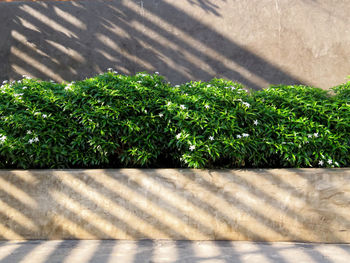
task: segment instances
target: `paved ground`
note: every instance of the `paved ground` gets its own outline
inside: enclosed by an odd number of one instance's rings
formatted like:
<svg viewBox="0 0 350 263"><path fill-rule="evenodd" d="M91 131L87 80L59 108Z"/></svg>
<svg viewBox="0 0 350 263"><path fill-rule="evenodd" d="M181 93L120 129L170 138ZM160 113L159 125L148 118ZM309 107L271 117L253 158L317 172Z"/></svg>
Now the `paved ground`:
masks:
<svg viewBox="0 0 350 263"><path fill-rule="evenodd" d="M231 262L246 263L265 263L270 262L287 263L291 262L304 263L322 263L339 262L350 263L350 245L328 244L279 243L226 242L228 241L206 242L172 241L153 241L149 240L139 241L114 241L110 240L100 241L101 240L83 241L70 240L68 241L50 241L0 242L0 263L12 263L16 262L35 263L53 262L82 263L107 263L111 262L134 263L157 263L178 262L199 263L197 262L214 263L227 263Z"/></svg>

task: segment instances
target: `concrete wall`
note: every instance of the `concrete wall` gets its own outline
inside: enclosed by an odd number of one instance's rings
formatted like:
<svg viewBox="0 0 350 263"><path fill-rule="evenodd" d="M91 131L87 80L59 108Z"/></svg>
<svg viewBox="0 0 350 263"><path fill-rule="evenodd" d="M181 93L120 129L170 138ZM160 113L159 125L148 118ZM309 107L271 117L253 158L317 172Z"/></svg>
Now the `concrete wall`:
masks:
<svg viewBox="0 0 350 263"><path fill-rule="evenodd" d="M222 171L163 169L123 169L119 170L40 170L18 171L0 170L0 239L161 239L192 240L224 240L285 241L300 241L350 243L350 169L280 169L258 170L220 170Z"/></svg>
<svg viewBox="0 0 350 263"><path fill-rule="evenodd" d="M95 1L0 2L0 79L19 79L23 74L57 81L78 79L98 73L112 67L120 72L128 74L146 70L150 72L158 71L175 84L190 80L208 80L214 77L221 77L238 81L252 88L257 89L280 83L291 84L301 83L326 88L345 82L350 72L350 4L348 0L317 1L313 0L202 0L125 0Z"/></svg>

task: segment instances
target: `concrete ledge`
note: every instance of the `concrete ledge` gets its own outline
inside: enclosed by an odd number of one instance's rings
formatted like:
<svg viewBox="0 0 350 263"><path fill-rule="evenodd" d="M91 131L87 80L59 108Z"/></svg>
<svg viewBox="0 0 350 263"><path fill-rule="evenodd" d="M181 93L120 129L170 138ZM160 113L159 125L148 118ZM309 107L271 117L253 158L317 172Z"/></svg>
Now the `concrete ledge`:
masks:
<svg viewBox="0 0 350 263"><path fill-rule="evenodd" d="M0 170L0 238L5 240L28 239L131 239L221 240L286 241L350 243L350 169L276 169L252 170L129 169L116 170L31 170L27 171L9 170Z"/></svg>

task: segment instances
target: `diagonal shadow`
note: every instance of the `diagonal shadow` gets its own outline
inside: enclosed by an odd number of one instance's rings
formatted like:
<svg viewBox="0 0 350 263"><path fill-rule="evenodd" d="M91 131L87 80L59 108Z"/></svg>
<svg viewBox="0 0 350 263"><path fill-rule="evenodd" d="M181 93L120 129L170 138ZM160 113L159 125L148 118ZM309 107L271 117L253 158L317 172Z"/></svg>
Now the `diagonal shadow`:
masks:
<svg viewBox="0 0 350 263"><path fill-rule="evenodd" d="M250 234L251 229L240 226L240 222L235 222L237 215L218 209L223 206L222 202L228 202L230 207L234 206L240 211L251 214L261 224L281 234L298 239L299 237L290 233L288 226L280 228L275 227L276 221L263 214L255 207L246 202L231 196L227 191L220 192L220 185L216 181L208 180L209 177L198 174L194 178L195 170L189 170L182 174L178 172L167 177L156 170L132 170L139 173L132 176L125 175L123 170L103 170L99 179L97 172L101 170L87 172L86 170L62 171L69 175L64 177L60 176L54 171L49 175L44 171L36 170L30 171L30 176L21 175L16 172L9 172L2 180L7 180L7 185L22 185L24 189L29 189L35 185L39 186L42 192L44 188L41 184L47 176L54 176L44 194L48 203L52 204L52 209L58 214L66 219L69 225L79 225L83 230L88 232L92 235L108 237L108 233L93 222L95 217L85 216L90 213L100 217L116 226L127 230L132 238L143 236L147 238L152 238L147 233L136 230L139 228L131 221L126 221L117 216L113 215L113 204L121 206L158 230L167 232L171 236L180 234L172 226L166 223L160 215L156 215L135 204L135 200L147 199L150 204L160 205L159 207L180 220L182 224L194 225L204 233L212 233L214 225L205 225L200 217L205 214L198 209L197 217L188 216L178 207L169 202L172 198L179 199L181 203L187 202L189 207L196 207L208 211L214 211L216 221L220 224L230 224L244 235L253 238ZM225 185L233 183L251 190L256 197L265 198L275 206L279 207L283 204L273 198L256 184L237 175L233 171L221 174L226 180L217 179ZM33 212L42 213L31 206L31 200L27 205L22 199L10 198L3 189L0 194L2 202L6 202L15 209L29 217L30 212L36 217ZM265 181L275 178L269 184L276 184L277 188L284 189L299 198L306 194L279 178L274 172L270 174ZM21 251L20 247L0 262L9 262L18 258L20 260L38 252L37 248ZM153 241L141 241L140 247L148 247L147 251L143 250L134 258L150 257L159 248L149 248L153 246ZM68 237L74 238L75 232L63 229L56 229ZM40 203L36 198L36 189L26 192L27 196ZM316 261L323 257L322 253L314 252L310 256ZM92 251L87 258L90 260L98 258L98 254ZM296 176L302 176L303 170L293 170ZM285 262L283 255L277 252L277 256L281 262ZM21 230L20 223L8 227ZM276 258L264 253L265 258L272 261ZM164 196L167 192L177 190L169 197ZM200 262L203 258L197 257L191 262ZM298 211L290 211L288 216L292 217ZM97 252L101 247L101 243L94 246ZM39 228L45 227L42 222L37 222ZM215 238L219 239L225 237L218 233ZM55 249L50 252L50 256L57 254ZM60 193L59 198L55 198L55 192ZM55 228L50 235L55 238ZM334 232L334 240L340 240ZM112 176L115 172L119 173L118 177ZM80 206L76 206L74 202L80 202ZM206 197L201 196L197 193L203 193ZM111 253L110 248L104 253ZM228 258L221 259L230 262ZM118 191L113 193L112 188ZM111 213L112 217L105 214ZM232 177L238 179L233 181Z"/></svg>
<svg viewBox="0 0 350 263"><path fill-rule="evenodd" d="M113 65L128 74L146 70L151 71L162 69L168 79L175 82L182 82L194 79L208 80L214 77L221 77L238 81L251 88L258 89L263 87L227 64L233 63L251 74L267 82L276 84L283 83L296 84L301 82L260 57L235 43L223 35L172 5L163 1L156 4L146 1L142 4L142 10L150 15L140 16L137 1L126 2L122 1L77 1L73 2L15 3L3 4L15 15L10 24L11 58L9 62L13 67L11 71L11 78L19 78L21 74L28 73L44 79L52 78L58 81L75 79L84 76L98 73ZM218 7L213 1L205 0L189 1L206 11L219 16ZM196 43L200 43L207 51L202 51ZM221 56L228 62L223 64ZM181 32L181 36L174 32Z"/></svg>
<svg viewBox="0 0 350 263"><path fill-rule="evenodd" d="M113 214L109 215L105 215L112 212L108 211L104 208L98 206L98 203L95 203L94 200L83 194L73 189L74 188L66 183L63 190L65 193L65 195L73 195L71 196L83 195L85 199L84 204L80 204L82 209L91 209L91 207L96 207L92 213L97 214L107 222L112 221L114 226L121 229L126 229L126 233L132 238L141 236L145 236L149 239L153 237L144 232L138 231L132 223L117 216ZM130 212L138 211L138 207L137 207L122 199L121 200L115 199L113 203L121 207L126 206ZM82 221L84 229L90 229L90 223L86 219L84 220L79 214L77 210L70 210L69 213L70 213L69 217L73 220L76 216ZM108 232L101 230L98 232L103 236L107 236L107 238L114 238ZM107 195L101 191L97 189L93 190L97 192L102 195ZM153 225L149 222L147 222L144 219L140 218L141 221L145 221L148 225ZM71 198L70 200L71 202L75 201L77 202L80 200L75 200ZM171 230L168 232L173 234L175 233ZM155 223L153 226L156 228L157 226ZM97 186L92 184L91 186ZM146 214L145 216L150 217ZM81 181L82 185L84 183ZM158 227L162 226L160 224ZM91 232L94 233L95 231Z"/></svg>
<svg viewBox="0 0 350 263"><path fill-rule="evenodd" d="M314 223L310 220L302 217L298 214L298 211L295 211L283 209L284 205L280 201L273 197L265 191L256 187L256 185L247 180L241 176L237 177L238 176L229 177L229 181L233 180L236 184L240 186L244 186L249 189L249 193L253 194L258 198L262 198L270 205L271 205L285 215L293 219L296 219L303 227L308 228L313 228L311 227ZM217 193L218 187L212 182L206 181L207 177L203 177L204 183L200 184L209 191L213 191L213 193ZM300 192L293 186L288 187L288 193L296 194L296 198L302 198L305 194ZM282 229L281 235L282 234L292 237L296 240L300 240L300 237L291 234L286 228ZM315 263L320 261L318 260L324 256L316 250L310 256L315 259ZM276 184L276 180L278 183L278 188L286 183L280 180L275 175L273 176L274 180L270 184ZM254 214L259 217L261 217L261 214L257 213L253 210L248 210L250 209L244 206L240 208ZM232 198L229 193L224 193L220 195L226 200L230 200ZM272 220L268 220L264 219L262 220L272 227L277 224ZM339 242L344 242L339 237L334 234L334 240L337 240ZM281 261L281 256L277 252L277 256ZM265 176L266 180L269 180L269 176ZM234 203L239 203L239 200L235 200ZM272 260L276 260L275 256L274 258L269 258ZM332 262L325 259L323 259L327 262ZM322 235L318 237L322 239ZM254 172L253 169L249 171ZM311 208L312 206L311 202L310 204ZM297 176L297 173L294 174ZM268 173L270 175L272 174Z"/></svg>
<svg viewBox="0 0 350 263"><path fill-rule="evenodd" d="M182 78L186 78L175 66L167 69L168 65L164 65L160 58L166 56L173 57L181 57L183 67L186 63L188 69L193 69L202 76L208 78L209 73L211 78L215 76L188 60L176 50L165 45L159 44L157 40L151 38L139 30L130 26L130 22L128 17L135 17L135 21L147 23L148 28L153 30L154 32L161 33L164 38L171 39L173 35L146 19L140 20L137 13L133 10L124 8L125 13L123 15L115 16L113 22L101 20L100 18L95 19L101 21L101 27L97 35L104 38L100 40L104 53L109 54L109 57L118 58L123 57L119 64L129 65L134 62L124 54L137 53L139 59L152 66L148 70L156 70L153 64L160 65L164 69L165 66L166 71L176 72L176 75ZM16 23L17 27L13 30L23 36L30 35L32 40L28 40L35 43L35 39L40 39L41 32L25 29L21 26L20 19L24 19L39 28L42 28L45 33L45 41L53 41L57 42L57 39L51 39L51 35L58 35L60 44L74 50L86 49L83 44L79 45L63 33L55 33L54 29L41 21L28 11L34 10L20 11L20 18ZM41 50L44 54L49 54L51 47L51 53L54 58L44 64L40 71L34 68L30 72L45 78L44 73L46 74L46 68L51 72L55 71L60 64L58 60L62 57L68 57L57 49L52 53L52 47L43 46ZM25 53L26 57L32 61L31 65L35 64L35 61L44 61L49 60L47 56L43 57L41 53L39 55L35 49L28 49L26 41L22 40L22 43L15 38L16 34L13 33L13 46ZM178 38L173 43L180 44L184 49L198 57L202 57L207 64L215 64L224 67L220 61L214 58L209 57L205 53L199 52L194 48ZM129 47L124 45L123 54L114 50L117 43L123 41L129 41L125 37L117 34L107 26L112 26L121 28L132 36L131 39L133 44ZM152 50L148 48L146 55L137 51L145 49L142 46L141 40L164 54L160 57ZM236 71L234 78L256 88L254 83L245 78ZM20 56L25 56L22 54L13 54L14 58L14 63L22 65L29 64ZM63 61L64 64L74 65L78 66L82 61ZM63 25L73 34L77 34L73 26ZM132 74L145 69L144 68L135 66L137 67L132 70ZM105 40L109 40L113 42L113 47L106 45ZM64 12L68 13L71 8L60 7ZM46 10L42 7L41 13L52 12L52 9ZM60 81L60 77L55 76L51 73L51 77ZM223 71L230 71L226 67ZM158 56L160 60L154 61ZM38 7L34 11L39 12ZM87 62L93 64L93 60ZM53 13L50 17L54 17ZM95 17L95 14L90 15ZM96 57L96 55L91 56Z"/></svg>
<svg viewBox="0 0 350 263"><path fill-rule="evenodd" d="M215 196L218 202L223 202L229 204L234 205L238 211L248 211L248 213L252 215L252 218L255 218L258 223L266 227L266 231L268 229L274 232L278 233L282 235L289 235L289 230L283 227L277 228L272 226L277 225L275 220L267 217L258 211L255 210L245 203L233 196L226 193L222 193L222 191L216 191L212 186L213 183L207 183L204 178L200 181L195 181L191 173L183 174L183 175L179 173L179 179L184 186L190 183L197 186L208 194L210 194L214 197ZM223 211L219 211L214 204L214 201L210 203L202 200L193 196L189 201L195 206L199 207L203 207L207 211L215 211L216 218L222 220L222 222L227 222L231 225L236 225L238 222L234 221L235 215L231 218L229 214ZM267 241L263 238L257 239L256 232L254 236L246 236L250 239L258 241ZM180 185L176 188L182 192L191 192L191 189L187 189ZM156 175L167 180L163 175L163 174L155 172ZM291 234L291 237L297 240L299 236L295 236ZM217 236L216 239L226 239L221 236ZM253 233L247 229L247 233ZM240 231L244 229L239 229Z"/></svg>
<svg viewBox="0 0 350 263"><path fill-rule="evenodd" d="M304 194L294 187L289 183L282 180L275 174L268 171L266 172L273 178L275 182L279 182L278 183L279 188L284 189L290 192L292 192L298 197L304 196L302 195ZM323 217L325 221L335 217L344 224L350 225L350 220L342 215L333 211L332 215L329 210L327 211L316 211L322 219ZM329 233L333 233L334 242L341 243L345 242L334 232L330 229L325 229ZM314 258L316 262L320 260L323 256L323 255L316 251L315 249L316 253L310 253L310 257ZM295 176L301 177L306 170L307 169L293 169ZM311 192L318 192L314 185L308 176L306 177L310 186L312 186ZM350 201L345 198L340 198L337 202L349 204ZM350 255L350 251L346 250L345 248L341 247L343 252ZM311 208L313 206L312 202L310 202L310 199L306 199ZM337 169L328 169L330 171ZM333 196L331 194L328 198ZM323 168L319 171L324 170Z"/></svg>
<svg viewBox="0 0 350 263"><path fill-rule="evenodd" d="M159 184L160 188L160 189L167 190L168 193L172 192L173 196L179 198L179 200L186 200L195 207L199 208L198 212L202 212L204 216L208 212L209 205L205 203L197 198L189 199L186 195L187 190L180 187L176 187L180 190L182 190L182 193L173 192L173 188L169 186L177 182L169 182L170 185L165 184L161 184L152 178L152 175L161 177L163 177L155 172L150 176L150 174L141 171L141 173L150 178L151 183L155 185ZM265 240L258 233L254 233L245 227L240 225L239 223L233 221L233 219L219 212L216 215L220 221L220 223L237 225L237 229L246 237L250 237L259 240ZM189 223L193 223L197 226L202 227L204 229L208 228L208 225L202 225L197 219L191 218L188 214L185 222ZM128 178L127 184L135 187L138 189L143 189L145 185L142 185L134 179ZM159 200L160 196L153 191L152 193L149 188L146 192L147 196L155 198L155 200ZM214 233L215 237L225 239L224 233ZM164 202L167 207L171 207L169 201L162 200L161 202ZM179 211L179 207L175 208L176 213L180 212ZM166 182L168 178L165 178Z"/></svg>
<svg viewBox="0 0 350 263"><path fill-rule="evenodd" d="M8 263L19 262L23 259L24 259L27 254L28 254L33 250L41 245L41 241L33 241L29 246L24 240L25 245L21 246L21 245L18 247L8 255L0 260L1 263Z"/></svg>
<svg viewBox="0 0 350 263"><path fill-rule="evenodd" d="M267 174L270 176L266 176L267 181L268 180L273 178L273 181L278 183L278 187L285 190L290 193L291 193L297 198L302 199L307 202L310 207L313 207L312 198L306 198L308 199L302 198L306 195L288 182L282 180L277 174L270 172L272 171L267 170ZM316 171L313 179L310 179L310 177L305 177L301 176L306 172L307 174L307 169L299 169L298 168L289 170L292 174L289 176L295 176L301 178L307 178L309 187L313 187L310 190L311 193L316 193L321 192L316 189L313 183L313 180L319 180ZM350 225L350 220L341 215L337 213L330 215L328 211L318 211L317 212L321 218L326 221L326 220L330 220L335 217L340 219L339 221L343 222L348 225ZM333 232L334 242L344 242L337 235L337 234ZM319 169L319 172L324 171L333 171L331 170L337 171L337 169L327 168L329 169ZM340 198L342 199L337 201L340 202L349 203L350 201L346 199ZM326 196L327 198L334 196L331 194ZM327 232L332 232L329 228ZM297 213L297 211L294 212Z"/></svg>
<svg viewBox="0 0 350 263"><path fill-rule="evenodd" d="M212 50L215 50L223 56L227 57L241 66L249 70L251 73L264 79L271 83L280 83L282 79L287 82L294 83L300 83L300 81L290 76L260 57L235 43L213 29L204 25L200 22L171 4L164 1L161 4L161 12L160 7L156 7L150 4L142 6L148 11L155 16L159 17L166 21L177 29L190 35L195 39L203 44ZM188 31L188 25L190 24L192 28L196 28L201 29L199 34L193 34L193 32ZM220 48L215 41L203 41L204 39L211 40L220 39ZM225 78L231 79L229 72L222 76ZM182 17L181 21L179 21L178 17Z"/></svg>
<svg viewBox="0 0 350 263"><path fill-rule="evenodd" d="M162 197L157 195L148 190L143 193L138 191L138 193L144 195L139 199L145 198L155 200L157 200L157 204L164 204L160 206L164 207L162 208L169 207L173 207L169 202L162 200ZM118 180L119 183L123 183L125 187L130 187L130 189L141 189L145 187L134 181L134 179L127 178L127 175L125 175L125 180ZM107 194L108 196L112 196L113 199L118 199L122 197L111 192L111 191L101 184L97 183L94 187L94 189L98 189L103 193ZM202 225L198 219L191 218L187 215L188 219L183 223L187 224L196 225L198 229L199 229L205 233L205 229L209 226ZM171 210L174 215L181 218L185 216L182 212L175 208L176 210L175 212L173 208ZM106 184L118 188L117 186L110 183L110 180L106 180L103 177L97 181L106 181ZM200 262L201 258L196 258L191 262ZM249 232L250 231L242 227L237 227L241 230ZM96 176L91 176L90 178L96 182ZM158 225L162 228L165 226L162 224ZM147 178L151 176L150 174L146 174ZM103 174L109 174L108 170ZM195 205L198 206L198 202L194 202ZM206 209L214 209L216 208L210 207ZM217 215L219 214L216 209L215 214ZM166 188L166 184L161 186ZM202 208L203 203L199 204ZM116 180L111 177L110 176L111 180ZM153 218L152 220L157 219L158 218ZM130 209L134 211L134 208ZM142 213L146 213L143 210ZM218 217L217 220L221 220ZM229 220L226 217L225 220ZM261 236L259 240L262 240ZM227 262L231 262L228 259ZM282 259L281 262L285 262ZM125 190L120 189L124 192ZM131 204L129 202L128 206Z"/></svg>
<svg viewBox="0 0 350 263"><path fill-rule="evenodd" d="M227 194L222 194L221 191L213 190L216 188L215 183L205 181L205 178L199 182L198 181L194 181L190 174L182 175L194 184L198 184L202 188L216 195L219 193L219 199L227 200L231 203L238 207L239 210L247 212L257 218L259 223L260 223L282 235L286 235L295 239L296 240L300 240L300 237L290 232L287 228L283 227L276 227L278 224L272 219L267 217L250 207L246 204L239 200ZM193 196L190 201L196 206L203 207L209 211L215 211L216 217L219 220L223 220L223 222L227 222L227 219L233 225L238 223L231 220L235 217L233 214L233 218L229 218L226 214L224 214L216 208L216 207ZM280 258L280 262L286 262L283 257L277 251L276 255ZM187 189L178 186L177 190L183 191L187 191L191 188ZM268 259L275 260L270 254L263 255ZM264 238L257 239L253 236L252 240L258 241ZM163 177L162 174L158 174L155 172L158 176ZM238 227L239 231L243 231L241 227ZM246 231L251 232L250 230L242 228ZM164 181L168 179L164 177ZM221 239L218 236L217 239ZM258 253L262 251L256 252Z"/></svg>

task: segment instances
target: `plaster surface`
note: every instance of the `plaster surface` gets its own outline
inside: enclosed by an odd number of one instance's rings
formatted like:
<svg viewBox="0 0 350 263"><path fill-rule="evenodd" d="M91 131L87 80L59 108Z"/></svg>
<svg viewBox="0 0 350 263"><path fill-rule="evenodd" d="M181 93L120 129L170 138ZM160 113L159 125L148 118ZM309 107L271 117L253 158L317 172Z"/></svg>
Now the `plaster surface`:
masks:
<svg viewBox="0 0 350 263"><path fill-rule="evenodd" d="M258 241L289 241L343 243L350 243L350 169L282 169L248 170L133 169L118 169L114 170L0 170L0 238L6 240L37 239L125 239L130 240L153 239L191 240L235 240Z"/></svg>
<svg viewBox="0 0 350 263"><path fill-rule="evenodd" d="M132 74L141 71L153 72L158 71L175 85L190 80L209 80L214 77L223 78L238 81L253 89L267 88L269 84L306 84L324 88L328 88L345 82L350 72L350 16L350 5L348 0L317 1L309 0L258 0L232 1L216 0L183 0L177 1L161 0L102 0L88 1L42 1L0 2L0 81L7 79L20 79L23 74L48 80L67 81L81 79L113 68L121 73Z"/></svg>

